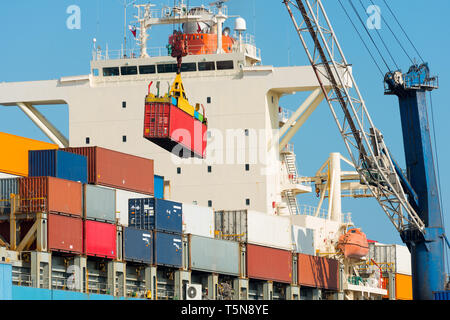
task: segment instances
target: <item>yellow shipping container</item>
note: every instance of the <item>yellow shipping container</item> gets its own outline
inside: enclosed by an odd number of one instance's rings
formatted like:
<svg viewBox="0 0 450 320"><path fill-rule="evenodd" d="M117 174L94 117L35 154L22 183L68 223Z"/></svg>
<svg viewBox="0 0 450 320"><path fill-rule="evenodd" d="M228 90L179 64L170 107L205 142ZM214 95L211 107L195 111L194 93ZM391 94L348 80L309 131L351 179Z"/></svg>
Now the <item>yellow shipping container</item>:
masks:
<svg viewBox="0 0 450 320"><path fill-rule="evenodd" d="M412 276L410 275L396 274L395 276L396 298L398 300L412 300L413 296L412 291Z"/></svg>
<svg viewBox="0 0 450 320"><path fill-rule="evenodd" d="M29 150L37 150L58 149L57 145L27 138L22 137L0 132L0 146L1 150L0 165L0 172L21 176L28 176L28 154Z"/></svg>

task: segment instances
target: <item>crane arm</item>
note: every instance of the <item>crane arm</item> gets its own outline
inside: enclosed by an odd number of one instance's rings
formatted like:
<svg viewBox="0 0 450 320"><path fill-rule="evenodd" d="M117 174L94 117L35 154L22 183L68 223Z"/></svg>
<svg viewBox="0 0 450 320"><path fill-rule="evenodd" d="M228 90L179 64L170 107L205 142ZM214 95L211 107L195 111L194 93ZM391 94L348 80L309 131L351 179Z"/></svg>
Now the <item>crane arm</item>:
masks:
<svg viewBox="0 0 450 320"><path fill-rule="evenodd" d="M378 129L374 126L363 99L351 71L351 67L346 60L330 22L324 9L321 0L283 0L287 9L325 97L341 134L352 161L363 183L367 185L395 227L400 232L413 229L425 233L425 225L408 201L390 154L384 143L383 137ZM299 25L290 6L297 8L296 15L300 14L303 22ZM332 90L328 93L322 79L326 80L331 84ZM306 34L309 34L312 41L312 45L307 40Z"/></svg>

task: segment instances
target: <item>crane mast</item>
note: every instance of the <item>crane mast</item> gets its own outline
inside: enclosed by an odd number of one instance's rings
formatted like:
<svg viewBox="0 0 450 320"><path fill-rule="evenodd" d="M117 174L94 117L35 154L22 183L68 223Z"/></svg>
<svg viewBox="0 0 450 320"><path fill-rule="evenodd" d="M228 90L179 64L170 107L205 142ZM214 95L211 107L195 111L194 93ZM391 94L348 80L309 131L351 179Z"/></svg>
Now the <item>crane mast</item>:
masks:
<svg viewBox="0 0 450 320"><path fill-rule="evenodd" d="M287 9L325 97L341 134L352 161L360 177L362 183L366 184L411 251L412 256L414 299L431 299L433 291L443 290L443 263L427 262L438 259L443 260L441 252L440 257L436 256L438 248L433 250L433 255L424 253L429 247L427 245L443 234L442 229L437 230L428 228L427 221L421 212L420 216L416 211L420 208L419 199L410 183L391 156L380 131L374 126L356 82L352 74L351 66L346 60L321 0L283 0ZM418 243L421 254L417 255L414 248ZM420 282L426 282L428 287L414 285ZM413 266L421 264L425 265L419 268ZM294 13L290 7L298 9ZM300 24L296 21L296 14L299 20Z"/></svg>

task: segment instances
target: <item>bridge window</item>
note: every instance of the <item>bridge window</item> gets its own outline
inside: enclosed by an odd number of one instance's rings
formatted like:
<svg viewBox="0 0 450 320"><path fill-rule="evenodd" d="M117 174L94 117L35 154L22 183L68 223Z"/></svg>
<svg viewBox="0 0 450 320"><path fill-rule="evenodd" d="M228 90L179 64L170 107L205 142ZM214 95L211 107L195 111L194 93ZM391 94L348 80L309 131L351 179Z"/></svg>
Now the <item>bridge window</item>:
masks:
<svg viewBox="0 0 450 320"><path fill-rule="evenodd" d="M136 75L137 73L137 66L123 66L125 67L121 67L121 75Z"/></svg>
<svg viewBox="0 0 450 320"><path fill-rule="evenodd" d="M143 66L139 66L139 73L142 74L154 74L156 73L156 69L155 65L141 65Z"/></svg>
<svg viewBox="0 0 450 320"><path fill-rule="evenodd" d="M103 68L103 76L118 76L120 75L119 68L117 67L109 67L107 68Z"/></svg>
<svg viewBox="0 0 450 320"><path fill-rule="evenodd" d="M218 61L216 62L217 66L217 70L221 70L234 69L234 64L232 60L228 60L230 61Z"/></svg>
<svg viewBox="0 0 450 320"><path fill-rule="evenodd" d="M175 73L177 68L177 65L175 64L161 64L157 65L157 72L160 73Z"/></svg>
<svg viewBox="0 0 450 320"><path fill-rule="evenodd" d="M215 70L215 63L213 62L199 62L198 65L198 70L200 71L204 71Z"/></svg>
<svg viewBox="0 0 450 320"><path fill-rule="evenodd" d="M181 71L184 72L192 72L197 71L197 67L196 63L183 63L181 67Z"/></svg>

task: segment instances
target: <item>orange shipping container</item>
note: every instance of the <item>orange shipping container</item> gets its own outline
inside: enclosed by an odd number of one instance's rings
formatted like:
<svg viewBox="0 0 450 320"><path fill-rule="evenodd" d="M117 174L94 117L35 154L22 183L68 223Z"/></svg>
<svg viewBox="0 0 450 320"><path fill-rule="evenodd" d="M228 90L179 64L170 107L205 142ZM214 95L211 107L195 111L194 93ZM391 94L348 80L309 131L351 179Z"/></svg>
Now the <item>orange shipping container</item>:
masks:
<svg viewBox="0 0 450 320"><path fill-rule="evenodd" d="M399 300L412 300L413 295L412 294L412 276L410 275L396 274L395 277L396 299Z"/></svg>
<svg viewBox="0 0 450 320"><path fill-rule="evenodd" d="M2 155L0 158L0 172L21 176L28 176L28 152L31 150L39 150L58 149L57 145L26 138L5 133L0 133L0 145L2 149Z"/></svg>
<svg viewBox="0 0 450 320"><path fill-rule="evenodd" d="M308 255L298 253L298 284L306 286L313 287L335 290L339 290L339 261L322 257Z"/></svg>
<svg viewBox="0 0 450 320"><path fill-rule="evenodd" d="M247 270L249 278L260 279L286 283L291 283L292 279L292 253L289 251L249 244L247 246Z"/></svg>
<svg viewBox="0 0 450 320"><path fill-rule="evenodd" d="M82 207L82 183L51 177L29 177L27 178L20 178L19 183L20 207L20 211L27 213L45 212L48 213L57 213L77 216L81 216L83 212Z"/></svg>
<svg viewBox="0 0 450 320"><path fill-rule="evenodd" d="M48 214L48 247L50 251L60 251L82 254L83 246L83 221L81 218L77 218L52 214Z"/></svg>

